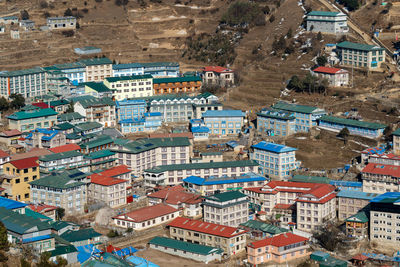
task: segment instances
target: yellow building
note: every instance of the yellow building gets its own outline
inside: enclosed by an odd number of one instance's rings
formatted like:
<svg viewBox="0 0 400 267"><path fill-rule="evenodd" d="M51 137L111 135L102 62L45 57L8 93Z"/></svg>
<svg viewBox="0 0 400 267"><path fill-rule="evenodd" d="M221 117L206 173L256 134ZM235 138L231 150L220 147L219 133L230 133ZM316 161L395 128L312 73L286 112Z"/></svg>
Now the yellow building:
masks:
<svg viewBox="0 0 400 267"><path fill-rule="evenodd" d="M32 157L12 161L5 163L3 167L4 174L4 178L0 186L5 189L4 196L18 201L30 201L30 187L29 182L40 178L38 159L38 157Z"/></svg>

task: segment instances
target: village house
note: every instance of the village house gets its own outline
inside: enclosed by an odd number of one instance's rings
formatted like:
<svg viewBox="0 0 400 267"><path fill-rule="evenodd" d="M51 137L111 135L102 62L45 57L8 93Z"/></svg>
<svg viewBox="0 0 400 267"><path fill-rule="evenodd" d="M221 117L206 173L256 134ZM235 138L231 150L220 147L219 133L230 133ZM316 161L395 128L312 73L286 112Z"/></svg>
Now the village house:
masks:
<svg viewBox="0 0 400 267"><path fill-rule="evenodd" d="M344 65L358 67L362 68L373 69L380 68L381 64L385 62L385 49L376 45L372 45L356 43L345 41L337 44L336 47L337 53L340 59L341 64Z"/></svg>
<svg viewBox="0 0 400 267"><path fill-rule="evenodd" d="M121 132L124 134L133 133L146 132L150 132L155 131L161 127L162 125L162 116L160 112L153 112L151 113L145 113L144 112L143 117L137 118L133 118L129 119L119 120L118 124L119 123L121 128Z"/></svg>
<svg viewBox="0 0 400 267"><path fill-rule="evenodd" d="M66 113L58 115L57 119L57 123L59 124L68 122L69 123L73 125L74 125L85 122L86 120L86 118L79 113L77 112L73 112L71 113Z"/></svg>
<svg viewBox="0 0 400 267"><path fill-rule="evenodd" d="M235 84L234 71L228 68L226 68L218 66L207 66L202 69L202 74L203 84L208 85L217 85L223 87L230 87Z"/></svg>
<svg viewBox="0 0 400 267"><path fill-rule="evenodd" d="M51 127L56 124L57 120L57 112L50 108L42 109L32 106L24 106L21 110L14 113L8 116L7 117L10 129L15 129L24 132L36 129L37 128L47 128Z"/></svg>
<svg viewBox="0 0 400 267"><path fill-rule="evenodd" d="M89 176L90 182L88 189L88 202L97 203L103 203L112 208L115 208L127 204L127 188L129 184L129 181L104 175L101 173L95 173Z"/></svg>
<svg viewBox="0 0 400 267"><path fill-rule="evenodd" d="M245 113L240 110L206 110L202 116L206 127L210 129L210 134L215 135L224 136L233 135L237 135L241 132L244 122Z"/></svg>
<svg viewBox="0 0 400 267"><path fill-rule="evenodd" d="M72 16L68 16L66 17L51 17L47 18L47 25L50 30L57 30L62 29L60 30L76 29L76 18Z"/></svg>
<svg viewBox="0 0 400 267"><path fill-rule="evenodd" d="M53 68L62 72L64 76L64 77L68 78L71 83L76 86L81 83L83 83L87 81L86 70L85 64L78 62L72 62L74 63L70 63L56 64L52 66Z"/></svg>
<svg viewBox="0 0 400 267"><path fill-rule="evenodd" d="M8 146L12 145L13 144L17 144L18 142L18 140L21 136L22 132L16 129L11 129L13 130L7 130L0 132L0 142L5 144Z"/></svg>
<svg viewBox="0 0 400 267"><path fill-rule="evenodd" d="M92 152L86 155L85 154L85 158L89 160L90 171L94 171L100 169L108 169L116 165L117 157L116 159L115 152L111 151L108 149L104 149L98 151Z"/></svg>
<svg viewBox="0 0 400 267"><path fill-rule="evenodd" d="M91 81L98 82L102 81L106 78L112 76L112 61L109 59L105 57L101 58L97 58L83 59L78 62L82 64L85 66L85 75L86 79L85 82L93 82Z"/></svg>
<svg viewBox="0 0 400 267"><path fill-rule="evenodd" d="M54 221L56 221L58 218L57 212L57 208L58 207L49 205L39 203L37 204L30 204L26 207L28 208L35 212L39 213L45 216L50 218Z"/></svg>
<svg viewBox="0 0 400 267"><path fill-rule="evenodd" d="M271 237L261 240L250 243L247 247L247 258L249 263L253 265L263 264L271 262L280 263L286 263L292 260L294 260L308 256L310 254L309 249L308 238L303 237L289 232L290 233L283 233L279 235Z"/></svg>
<svg viewBox="0 0 400 267"><path fill-rule="evenodd" d="M293 112L289 112L280 110L276 110L271 108L265 108L260 111L257 115L257 131L264 133L268 136L280 136L284 137L292 135L296 132L296 118Z"/></svg>
<svg viewBox="0 0 400 267"><path fill-rule="evenodd" d="M238 228L248 231L248 235L252 238L254 239L258 239L267 237L271 237L282 233L289 232L289 229L283 228L257 220L252 219L240 224Z"/></svg>
<svg viewBox="0 0 400 267"><path fill-rule="evenodd" d="M356 192L352 190L342 190L337 193L337 200L338 220L343 221L361 211L369 209L369 204L371 199L372 199L379 195L375 193L360 192Z"/></svg>
<svg viewBox="0 0 400 267"><path fill-rule="evenodd" d="M180 72L180 70L179 72L180 67L179 63L173 62L150 62L148 63L139 63L142 65L144 74L148 74L151 75L156 78L163 77L178 77Z"/></svg>
<svg viewBox="0 0 400 267"><path fill-rule="evenodd" d="M155 205L142 208L123 214L115 216L112 218L115 225L122 228L131 228L134 230L143 230L149 228L169 222L175 218L179 217L181 211L170 206L165 204L159 204Z"/></svg>
<svg viewBox="0 0 400 267"><path fill-rule="evenodd" d="M81 151L82 153L87 154L94 152L103 150L112 147L114 140L111 136L107 135L101 135L94 137L94 138L84 142L80 143Z"/></svg>
<svg viewBox="0 0 400 267"><path fill-rule="evenodd" d="M114 99L119 100L117 101L142 97L148 97L153 95L153 77L147 74L145 75L128 76L114 77L106 78L104 81L104 85L113 91L113 95Z"/></svg>
<svg viewBox="0 0 400 267"><path fill-rule="evenodd" d="M144 75L144 66L139 63L127 63L125 64L113 64L112 68L113 70L113 76L111 77L131 76L138 75Z"/></svg>
<svg viewBox="0 0 400 267"><path fill-rule="evenodd" d="M241 223L245 223L248 219L249 214L248 199L246 195L238 191L228 191L230 192L218 193L210 196L204 197L203 205L204 221L206 222L234 227L238 227Z"/></svg>
<svg viewBox="0 0 400 267"><path fill-rule="evenodd" d="M78 125L73 126L73 132L75 132L77 134L86 135L99 134L103 131L104 127L104 125L98 122L94 121L87 121L87 122L76 124Z"/></svg>
<svg viewBox="0 0 400 267"><path fill-rule="evenodd" d="M178 77L158 78L154 78L153 83L154 95L171 94L177 94L184 93L191 94L200 92L202 84L202 79L198 76L188 76L184 77Z"/></svg>
<svg viewBox="0 0 400 267"><path fill-rule="evenodd" d="M28 149L35 148L33 147L42 148L47 148L47 149L67 144L66 143L66 138L65 134L56 130L51 130L43 128L37 128L29 133L25 138L25 144Z"/></svg>
<svg viewBox="0 0 400 267"><path fill-rule="evenodd" d="M369 163L361 172L361 177L363 185L363 192L374 193L382 194L386 192L400 192L400 170L399 166L393 165L388 165L373 163Z"/></svg>
<svg viewBox="0 0 400 267"><path fill-rule="evenodd" d="M341 12L317 11L312 11L307 14L306 20L307 24L307 31L316 32L336 34L346 33L350 30L347 25L347 15Z"/></svg>
<svg viewBox="0 0 400 267"><path fill-rule="evenodd" d="M369 232L368 234L369 220L367 213L365 211L361 211L347 218L346 218L345 222L346 232L346 236L353 238L364 239L364 238L368 238Z"/></svg>
<svg viewBox="0 0 400 267"><path fill-rule="evenodd" d="M145 100L141 100L133 99L132 100L128 100L116 101L116 105L117 117L119 121L129 119L138 118L142 118L147 109L147 105Z"/></svg>
<svg viewBox="0 0 400 267"><path fill-rule="evenodd" d="M113 91L111 90L106 86L105 86L103 82L88 82L81 84L84 85L85 95L89 95L97 98L101 98L105 97L112 98L113 96Z"/></svg>
<svg viewBox="0 0 400 267"><path fill-rule="evenodd" d="M18 24L19 21L18 16L2 16L4 17L0 17L0 24L6 24L4 25L14 24Z"/></svg>
<svg viewBox="0 0 400 267"><path fill-rule="evenodd" d="M19 26L25 31L30 31L34 29L35 27L35 22L31 20L22 20L19 22Z"/></svg>
<svg viewBox="0 0 400 267"><path fill-rule="evenodd" d="M84 229L73 230L69 230L60 235L61 238L75 246L75 247L84 246L91 244L97 244L102 243L102 234L101 234L97 232L92 228L82 228Z"/></svg>
<svg viewBox="0 0 400 267"><path fill-rule="evenodd" d="M224 254L228 256L234 255L245 250L246 242L246 231L238 228L205 222L200 220L194 220L182 217L179 217L168 224L170 237L178 240L197 244L220 248L224 250Z"/></svg>
<svg viewBox="0 0 400 267"><path fill-rule="evenodd" d="M84 117L86 117L87 121L97 122L101 123L105 127L116 127L116 119L115 102L110 98L104 98L98 99L91 96L86 96L77 98L74 102L74 110Z"/></svg>
<svg viewBox="0 0 400 267"><path fill-rule="evenodd" d="M212 176L217 178L218 177L228 176L229 177L240 176L250 172L258 171L258 164L254 161L246 160L244 161L231 161L221 162L199 163L168 164L153 167L149 169L145 169L143 175L146 186L153 187L160 185L176 185L182 183L184 178L194 175L207 178Z"/></svg>
<svg viewBox="0 0 400 267"><path fill-rule="evenodd" d="M87 55L98 54L102 52L102 49L97 47L91 46L83 46L85 47L80 47L74 48L74 52L79 55Z"/></svg>
<svg viewBox="0 0 400 267"><path fill-rule="evenodd" d="M338 68L320 66L311 71L312 75L316 76L322 80L327 80L329 85L330 86L337 87L348 86L349 84L349 72L346 70Z"/></svg>
<svg viewBox="0 0 400 267"><path fill-rule="evenodd" d="M89 165L89 160L87 160L81 152L74 150L75 151L70 151L46 155L39 157L39 164L41 172L45 172L48 173L56 170L71 169L77 168L83 171L88 171Z"/></svg>

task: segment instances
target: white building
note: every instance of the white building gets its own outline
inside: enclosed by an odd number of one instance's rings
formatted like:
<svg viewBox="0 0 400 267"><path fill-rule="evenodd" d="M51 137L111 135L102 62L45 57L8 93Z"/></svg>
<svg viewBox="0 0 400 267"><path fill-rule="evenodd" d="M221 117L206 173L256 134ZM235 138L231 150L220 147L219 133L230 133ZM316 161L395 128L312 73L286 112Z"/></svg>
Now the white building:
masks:
<svg viewBox="0 0 400 267"><path fill-rule="evenodd" d="M307 25L307 31L327 33L337 34L338 33L347 33L349 30L347 24L347 17L344 13L340 12L315 11L309 12L306 17Z"/></svg>
<svg viewBox="0 0 400 267"><path fill-rule="evenodd" d="M104 79L104 85L108 87L109 89L113 91L113 96L117 101L128 99L153 96L153 77L148 74L144 75L126 76L116 77L112 77Z"/></svg>
<svg viewBox="0 0 400 267"><path fill-rule="evenodd" d="M105 127L115 127L117 123L116 122L116 115L115 102L110 98L106 97L98 99L92 96L84 96L77 98L74 102L74 111L85 117L88 122L96 122L100 123Z"/></svg>
<svg viewBox="0 0 400 267"><path fill-rule="evenodd" d="M47 25L50 30L56 30L60 29L63 30L72 29L76 29L76 18L72 16L67 16L69 17L51 17L47 18Z"/></svg>
<svg viewBox="0 0 400 267"><path fill-rule="evenodd" d="M317 77L321 79L326 79L328 82L330 87L331 86L335 87L348 86L349 84L349 73L347 70L336 68L320 66L313 70L312 69L312 74Z"/></svg>

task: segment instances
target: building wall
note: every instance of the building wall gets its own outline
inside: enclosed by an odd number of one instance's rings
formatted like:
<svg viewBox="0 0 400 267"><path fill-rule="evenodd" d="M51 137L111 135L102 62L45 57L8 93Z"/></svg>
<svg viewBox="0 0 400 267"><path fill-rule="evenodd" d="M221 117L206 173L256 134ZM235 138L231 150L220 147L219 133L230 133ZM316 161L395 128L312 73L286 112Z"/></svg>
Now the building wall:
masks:
<svg viewBox="0 0 400 267"><path fill-rule="evenodd" d="M339 53L339 57L341 60L341 64L350 66L352 65L355 67L366 68L371 69L376 68L380 68L381 64L386 61L385 60L385 51L383 50L375 51L377 50L369 51L365 51L349 49L344 49L338 48ZM378 62L376 66L372 66L372 64L373 60L374 61Z"/></svg>
<svg viewBox="0 0 400 267"><path fill-rule="evenodd" d="M203 82L204 84L215 85L219 85L225 87L229 87L233 85L235 81L234 80L234 72L220 73L210 71L208 72L203 72Z"/></svg>
<svg viewBox="0 0 400 267"><path fill-rule="evenodd" d="M57 116L55 115L53 116L49 116L36 118L20 120L8 120L9 124L9 129L16 129L22 132L33 130L37 128L49 128L55 125L57 121Z"/></svg>
<svg viewBox="0 0 400 267"><path fill-rule="evenodd" d="M349 84L349 74L346 70L346 72L334 74L330 74L324 73L313 72L313 74L321 79L326 79L328 82L330 86L338 87L343 86L348 86Z"/></svg>
<svg viewBox="0 0 400 267"><path fill-rule="evenodd" d="M361 178L362 176L362 190L363 192L374 193L382 194L386 192L399 192L400 190L400 177L394 177L390 175L381 175L370 173L363 172Z"/></svg>
<svg viewBox="0 0 400 267"><path fill-rule="evenodd" d="M290 152L278 153L258 149L254 149L254 151L251 155L251 159L255 160L260 166L261 174L267 175L273 178L282 179L289 176L291 171L297 169L297 163L296 158L295 151Z"/></svg>
<svg viewBox="0 0 400 267"><path fill-rule="evenodd" d="M369 204L369 200L361 199L349 198L341 197L337 197L338 213L338 220L344 221L345 220L349 217L354 215L364 208Z"/></svg>
<svg viewBox="0 0 400 267"><path fill-rule="evenodd" d="M388 212L381 210L370 210L370 241L378 243L379 245L392 246L399 248L400 246L400 212L396 213Z"/></svg>
<svg viewBox="0 0 400 267"><path fill-rule="evenodd" d="M309 255L310 253L308 251L309 245L299 244L299 246L297 247L286 249L283 247L268 246L254 249L255 248L248 247L247 252L248 256L247 258L250 264L256 265L270 262L272 261L278 263L286 263L289 261L295 260Z"/></svg>
<svg viewBox="0 0 400 267"><path fill-rule="evenodd" d="M396 155L400 155L400 136L396 135L393 135L393 151Z"/></svg>
<svg viewBox="0 0 400 267"><path fill-rule="evenodd" d="M115 185L105 186L97 184L91 183L88 190L88 200L95 202L102 202L112 208L118 207L126 204L127 197L126 190L128 185L128 181L124 183L117 184Z"/></svg>
<svg viewBox="0 0 400 267"><path fill-rule="evenodd" d="M61 29L61 30L74 29L76 28L76 18L64 17L60 17L56 19L47 19L47 26L48 26L50 30L54 30Z"/></svg>
<svg viewBox="0 0 400 267"><path fill-rule="evenodd" d="M204 213L204 221L206 222L229 226L234 227L238 227L242 223L248 222L248 203L241 203L231 206L226 207L224 206L220 207L212 206L208 205L208 201L206 199L203 203L204 209L203 207Z"/></svg>
<svg viewBox="0 0 400 267"><path fill-rule="evenodd" d="M345 14L333 17L325 16L307 16L307 31L319 32L326 33L334 33L332 34L340 33L344 33L348 32L347 22L347 18Z"/></svg>
<svg viewBox="0 0 400 267"><path fill-rule="evenodd" d="M111 77L131 76L136 75L142 75L144 74L144 70L143 67L139 67L137 68L133 68L117 69L113 69L113 76Z"/></svg>
<svg viewBox="0 0 400 267"><path fill-rule="evenodd" d="M10 94L20 94L26 98L43 95L46 94L47 90L46 75L45 71L29 74L22 74L18 76L9 76L11 77L4 76L0 76L0 92L1 96L8 98Z"/></svg>
<svg viewBox="0 0 400 267"><path fill-rule="evenodd" d="M99 82L104 80L105 78L113 76L112 75L112 64L102 64L100 65L90 65L86 66L85 70L86 72L86 81L89 82L93 81L94 82Z"/></svg>
<svg viewBox="0 0 400 267"><path fill-rule="evenodd" d="M10 163L5 163L3 166L4 173L15 177L11 179L6 179L6 184L3 183L3 187L5 187L7 183L11 189L12 199L19 201L31 201L30 189L30 185L28 183L32 181L40 178L39 167L35 167L24 169L18 169Z"/></svg>
<svg viewBox="0 0 400 267"><path fill-rule="evenodd" d="M369 138L377 138L381 136L382 136L383 132L384 129L370 129L358 127L347 125L336 123L328 122L321 120L319 123L319 127L324 128L331 131L340 132L343 128L347 128L349 130L350 134L355 135L363 136Z"/></svg>
<svg viewBox="0 0 400 267"><path fill-rule="evenodd" d="M285 120L275 118L271 118L263 116L257 116L257 130L261 132L267 133L267 135L272 136L281 136L283 137L291 135L295 133L296 132L295 127L295 119L291 119Z"/></svg>
<svg viewBox="0 0 400 267"><path fill-rule="evenodd" d="M307 203L296 201L297 217L297 229L309 232L316 230L322 225L324 221L329 220L336 218L336 202L335 198L334 198L324 203Z"/></svg>
<svg viewBox="0 0 400 267"><path fill-rule="evenodd" d="M175 218L179 217L180 215L180 211L177 211L172 213L158 217L152 219L139 222L134 222L128 219L121 218L115 217L113 219L114 224L119 227L124 228L131 228L134 230L142 230L154 227L171 221Z"/></svg>
<svg viewBox="0 0 400 267"><path fill-rule="evenodd" d="M116 125L116 115L115 106L104 105L100 106L94 106L85 108L78 102L74 104L74 110L79 113L83 116L85 116L87 121L93 121L101 123L104 127L115 127Z"/></svg>
<svg viewBox="0 0 400 267"><path fill-rule="evenodd" d="M202 84L202 82L200 81L195 81L191 82L185 82L165 83L161 83L153 84L154 94L157 95L168 94L189 93L193 93L200 92Z"/></svg>
<svg viewBox="0 0 400 267"><path fill-rule="evenodd" d="M221 255L215 253L206 255L189 252L170 248L153 244L150 244L150 248L161 251L165 253L166 253L193 260L207 263L216 260L220 261L221 259Z"/></svg>
<svg viewBox="0 0 400 267"><path fill-rule="evenodd" d="M153 78L149 78L141 79L132 78L131 80L122 80L114 82L110 82L105 79L104 84L113 91L113 97L117 100L131 99L135 98L153 96Z"/></svg>
<svg viewBox="0 0 400 267"><path fill-rule="evenodd" d="M248 181L250 182L232 183L224 183L212 185L200 185L190 184L186 182L184 182L184 186L193 189L197 192L204 196L208 196L209 195L214 194L215 191L218 190L222 193L227 191L230 190L236 189L236 190L240 189L258 187L265 185L265 181Z"/></svg>
<svg viewBox="0 0 400 267"><path fill-rule="evenodd" d="M237 135L240 133L244 123L243 117L205 117L204 120L205 125L210 129L210 134L217 135L225 136L230 135Z"/></svg>

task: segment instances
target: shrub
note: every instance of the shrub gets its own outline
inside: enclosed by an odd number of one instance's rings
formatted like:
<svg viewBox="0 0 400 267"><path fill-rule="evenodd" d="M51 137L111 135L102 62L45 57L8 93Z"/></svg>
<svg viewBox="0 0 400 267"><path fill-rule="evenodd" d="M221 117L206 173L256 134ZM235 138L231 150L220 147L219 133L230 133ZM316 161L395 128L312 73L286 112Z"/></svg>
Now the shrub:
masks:
<svg viewBox="0 0 400 267"><path fill-rule="evenodd" d="M47 2L48 1L41 1L40 4L40 8L45 9L43 8L48 8L49 6Z"/></svg>
<svg viewBox="0 0 400 267"><path fill-rule="evenodd" d="M118 6L126 6L129 2L129 0L115 0L115 4Z"/></svg>
<svg viewBox="0 0 400 267"><path fill-rule="evenodd" d="M82 11L84 13L88 13L89 11L87 8L83 8Z"/></svg>
<svg viewBox="0 0 400 267"><path fill-rule="evenodd" d="M73 14L72 15L72 10L69 8L67 8L64 13L64 16L72 16Z"/></svg>
<svg viewBox="0 0 400 267"><path fill-rule="evenodd" d="M64 30L66 31L62 31L62 34L66 37L70 37L74 36L75 32L72 30Z"/></svg>
<svg viewBox="0 0 400 267"><path fill-rule="evenodd" d="M271 24L274 20L275 22L275 16L273 15L271 15L270 19L269 17L269 21Z"/></svg>
<svg viewBox="0 0 400 267"><path fill-rule="evenodd" d="M326 65L328 61L326 57L326 56L323 55L318 57L317 58L316 60L318 65L320 66L324 66Z"/></svg>
<svg viewBox="0 0 400 267"><path fill-rule="evenodd" d="M31 17L30 16L27 10L24 10L20 12L21 20L27 20Z"/></svg>
<svg viewBox="0 0 400 267"><path fill-rule="evenodd" d="M228 9L224 14L221 19L221 23L226 23L232 26L238 25L251 24L255 24L258 16L263 15L262 9L256 3L237 1L230 5Z"/></svg>

